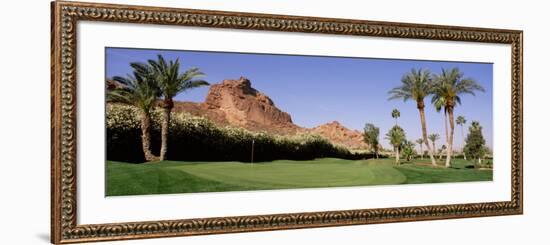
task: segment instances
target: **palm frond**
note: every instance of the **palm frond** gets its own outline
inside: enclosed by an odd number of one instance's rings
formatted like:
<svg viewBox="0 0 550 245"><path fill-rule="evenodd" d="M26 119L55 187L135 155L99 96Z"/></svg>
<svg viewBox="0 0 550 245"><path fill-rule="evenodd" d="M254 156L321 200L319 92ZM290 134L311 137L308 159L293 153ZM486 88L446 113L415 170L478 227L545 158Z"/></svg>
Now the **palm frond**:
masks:
<svg viewBox="0 0 550 245"><path fill-rule="evenodd" d="M416 101L423 100L426 96L430 94L432 89L433 85L431 78L430 71L428 70L417 69L413 68L411 71L403 75L401 79L401 85L392 89L388 92L389 96L388 100L398 99L402 99L405 101L412 99Z"/></svg>
<svg viewBox="0 0 550 245"><path fill-rule="evenodd" d="M432 102L436 108L437 111L439 111L441 107L451 107L457 104L461 104L461 99L460 95L465 94L470 94L475 96L475 91L479 91L484 92L484 88L473 79L471 78L463 78L464 74L456 67L449 69L442 69L441 74L435 75L433 76L434 84Z"/></svg>
<svg viewBox="0 0 550 245"><path fill-rule="evenodd" d="M150 76L152 73L152 69L146 63L138 62L134 62L130 63L130 65L133 69L135 73L136 72L143 76Z"/></svg>
<svg viewBox="0 0 550 245"><path fill-rule="evenodd" d="M155 102L158 97L158 89L155 83L146 77L138 71L135 70L133 74L125 77L116 76L112 78L122 86L107 90L106 99L110 102L115 102L133 105L141 109L145 113L149 113Z"/></svg>
<svg viewBox="0 0 550 245"><path fill-rule="evenodd" d="M440 138L439 134L433 133L435 134L430 134L428 137L428 139L432 141L433 142L434 142L440 139Z"/></svg>
<svg viewBox="0 0 550 245"><path fill-rule="evenodd" d="M183 91L187 90L188 89L196 88L198 87L211 85L206 81L204 80L192 80L184 83L180 90Z"/></svg>
<svg viewBox="0 0 550 245"><path fill-rule="evenodd" d="M196 88L196 87L209 85L206 81L197 79L196 78L204 76L205 74L195 67L189 69L182 73L180 73L180 62L179 58L172 60L166 61L163 56L159 54L156 60L148 60L149 67L153 71L153 75L159 87L163 97L171 99L179 93L189 89Z"/></svg>

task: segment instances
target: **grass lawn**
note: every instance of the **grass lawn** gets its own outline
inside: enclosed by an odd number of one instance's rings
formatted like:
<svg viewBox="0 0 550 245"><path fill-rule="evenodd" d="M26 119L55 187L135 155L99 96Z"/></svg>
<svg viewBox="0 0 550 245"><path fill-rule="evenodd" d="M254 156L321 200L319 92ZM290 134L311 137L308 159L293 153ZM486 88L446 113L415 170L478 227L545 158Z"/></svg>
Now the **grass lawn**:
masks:
<svg viewBox="0 0 550 245"><path fill-rule="evenodd" d="M331 158L325 158L306 161L281 160L251 164L239 162L181 162L169 161L141 164L134 164L119 162L107 161L107 196L154 194L208 192L278 189L320 187L353 186L421 183L430 183L492 180L492 170L479 170L467 167L469 163L461 159L455 159L452 168L435 167L427 166L430 159L416 160L396 166L393 159L348 160Z"/></svg>

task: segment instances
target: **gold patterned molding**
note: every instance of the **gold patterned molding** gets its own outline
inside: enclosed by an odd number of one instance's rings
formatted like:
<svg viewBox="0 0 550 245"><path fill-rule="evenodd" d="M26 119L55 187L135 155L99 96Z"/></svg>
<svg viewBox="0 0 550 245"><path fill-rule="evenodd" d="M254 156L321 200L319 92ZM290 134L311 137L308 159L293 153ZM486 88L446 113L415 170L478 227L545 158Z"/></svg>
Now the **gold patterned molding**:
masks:
<svg viewBox="0 0 550 245"><path fill-rule="evenodd" d="M52 21L51 58L51 130L52 134L51 161L51 243L66 243L178 236L255 231L366 224L488 216L522 214L523 204L522 149L523 145L522 72L522 31L480 28L341 19L247 13L136 6L57 1L51 4ZM511 82L512 86L511 101L511 150L511 201L424 206L295 213L246 216L136 222L83 225L77 224L77 188L76 171L77 123L76 119L77 21L117 22L221 28L365 36L511 44Z"/></svg>

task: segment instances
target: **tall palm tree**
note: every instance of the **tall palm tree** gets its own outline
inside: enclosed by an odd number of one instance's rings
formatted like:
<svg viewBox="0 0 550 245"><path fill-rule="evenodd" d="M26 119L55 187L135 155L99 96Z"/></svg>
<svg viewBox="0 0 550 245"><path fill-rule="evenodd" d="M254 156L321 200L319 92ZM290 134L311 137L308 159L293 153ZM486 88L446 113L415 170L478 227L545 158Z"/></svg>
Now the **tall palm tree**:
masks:
<svg viewBox="0 0 550 245"><path fill-rule="evenodd" d="M421 138L420 138L415 141L420 147L421 159L423 159L423 146L424 140Z"/></svg>
<svg viewBox="0 0 550 245"><path fill-rule="evenodd" d="M449 136L447 118L447 110L444 105L445 105L445 100L442 98L437 99L439 100L432 101L437 112L441 112L439 111L443 110L444 119L443 121L445 129L445 144L448 144L449 140ZM441 153L439 156L439 159L441 159ZM436 150L437 149L434 149L434 155Z"/></svg>
<svg viewBox="0 0 550 245"><path fill-rule="evenodd" d="M462 152L464 160L466 160L466 155L464 153L464 147L465 143L464 138L463 126L467 123L467 121L464 116L458 116L456 120L457 125L459 125L461 126L462 144Z"/></svg>
<svg viewBox="0 0 550 245"><path fill-rule="evenodd" d="M389 143L393 146L395 153L396 157L395 158L395 163L399 165L400 157L400 147L401 149L403 143L406 139L405 133L403 129L402 128L398 126L394 126L387 133L385 138L391 142Z"/></svg>
<svg viewBox="0 0 550 245"><path fill-rule="evenodd" d="M395 125L398 125L397 120L400 116L400 111L397 109L393 109L391 115L393 116L391 117L395 119Z"/></svg>
<svg viewBox="0 0 550 245"><path fill-rule="evenodd" d="M464 78L463 73L456 67L450 70L443 69L441 74L434 76L434 80L438 83L434 90L434 95L432 98L432 103L440 100L444 101L444 106L449 116L449 121L450 131L448 140L446 161L445 166L450 168L451 155L453 151L454 121L454 108L457 104L461 104L461 100L460 96L464 94L470 94L475 96L475 91L485 92L484 88L473 79L471 78Z"/></svg>
<svg viewBox="0 0 550 245"><path fill-rule="evenodd" d="M415 101L420 115L420 119L422 131L422 137L430 156L431 161L433 166L436 166L436 162L430 147L427 137L427 130L424 107L425 108L424 98L429 95L432 91L433 85L431 79L431 73L427 70L417 69L413 69L408 73L407 73L402 77L401 82L401 86L396 87L389 91L390 96L389 99L402 99L406 101L410 99Z"/></svg>
<svg viewBox="0 0 550 245"><path fill-rule="evenodd" d="M149 67L151 68L152 74L151 74L157 82L163 97L161 105L163 110L162 114L161 135L161 142L160 161L165 160L168 147L168 139L171 111L174 107L173 98L178 94L189 89L209 85L209 83L198 78L206 75L197 68L191 68L182 73L179 72L180 66L179 58L174 61L172 59L167 63L163 56L159 54L156 60L148 60Z"/></svg>
<svg viewBox="0 0 550 245"><path fill-rule="evenodd" d="M151 126L151 112L159 95L159 91L155 82L143 76L134 69L133 75L129 75L125 77L114 76L113 79L118 85L114 87L108 87L106 96L107 101L121 103L134 106L139 109L139 115L141 123L141 132L142 148L146 161L154 161L158 159L151 151L150 147L151 143L151 138L150 134Z"/></svg>
<svg viewBox="0 0 550 245"><path fill-rule="evenodd" d="M434 151L434 155L436 150L437 149L436 146L436 141L440 139L440 138L439 134L435 133L428 135L429 140L433 143L432 144Z"/></svg>

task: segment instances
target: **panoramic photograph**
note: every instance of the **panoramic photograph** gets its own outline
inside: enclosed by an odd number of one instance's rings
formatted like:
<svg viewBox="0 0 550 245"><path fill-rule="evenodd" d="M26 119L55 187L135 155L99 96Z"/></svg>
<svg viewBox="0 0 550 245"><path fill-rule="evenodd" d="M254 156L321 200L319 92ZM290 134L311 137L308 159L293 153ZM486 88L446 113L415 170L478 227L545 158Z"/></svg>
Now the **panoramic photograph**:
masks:
<svg viewBox="0 0 550 245"><path fill-rule="evenodd" d="M175 50L106 47L105 52L105 76L106 196L114 196L338 187L493 181L493 63L483 63L370 58Z"/></svg>

